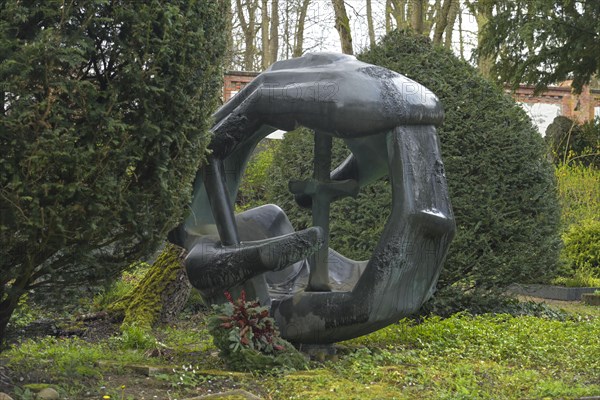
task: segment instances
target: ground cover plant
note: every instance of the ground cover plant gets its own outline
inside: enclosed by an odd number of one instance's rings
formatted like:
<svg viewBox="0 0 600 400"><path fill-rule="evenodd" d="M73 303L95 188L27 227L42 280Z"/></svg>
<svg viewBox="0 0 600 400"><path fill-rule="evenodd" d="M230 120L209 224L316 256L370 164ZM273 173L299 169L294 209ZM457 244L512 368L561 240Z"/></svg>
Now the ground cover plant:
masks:
<svg viewBox="0 0 600 400"><path fill-rule="evenodd" d="M428 317L421 321L403 320L372 334L339 344L336 358L323 362L311 362L308 370L243 373L230 371L219 355L208 329L209 311L194 314L184 313L174 324L149 331L119 331L101 338L53 337L21 340L0 355L0 390L9 391L16 399L27 398L31 382L53 385L67 399L97 399L105 395L127 399L179 399L234 389L244 389L263 398L278 399L335 399L339 398L372 399L511 399L534 398L575 398L600 394L600 340L600 308L574 303L557 303L544 306L548 311L545 318L528 315L490 314L474 316L463 313L446 318ZM149 377L139 374L140 366L155 368Z"/></svg>

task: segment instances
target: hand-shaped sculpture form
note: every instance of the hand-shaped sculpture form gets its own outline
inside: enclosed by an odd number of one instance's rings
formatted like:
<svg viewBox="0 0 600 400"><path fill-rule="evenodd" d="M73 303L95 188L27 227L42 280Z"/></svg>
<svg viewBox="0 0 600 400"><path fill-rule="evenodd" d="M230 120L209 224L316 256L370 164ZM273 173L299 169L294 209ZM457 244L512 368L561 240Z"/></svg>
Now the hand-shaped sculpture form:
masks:
<svg viewBox="0 0 600 400"><path fill-rule="evenodd" d="M207 298L218 301L223 291L243 287L270 307L285 339L301 343L332 343L372 332L416 311L432 294L455 228L435 126L443 121L443 111L435 95L414 81L389 70L357 61L354 57L338 54L320 53L275 63L214 114L209 163L198 172L190 216L169 238L186 247L189 253L186 263L190 280ZM295 233L282 210L271 204L233 216L233 204L247 160L258 142L276 129L290 130L303 125L315 131L315 174L312 180L289 183L299 205L312 207L314 227ZM358 189L385 175L389 175L393 197L390 215L378 244L369 260L360 262L349 260L327 247L329 203L344 196L355 195ZM343 138L353 154L329 174L331 136Z"/></svg>

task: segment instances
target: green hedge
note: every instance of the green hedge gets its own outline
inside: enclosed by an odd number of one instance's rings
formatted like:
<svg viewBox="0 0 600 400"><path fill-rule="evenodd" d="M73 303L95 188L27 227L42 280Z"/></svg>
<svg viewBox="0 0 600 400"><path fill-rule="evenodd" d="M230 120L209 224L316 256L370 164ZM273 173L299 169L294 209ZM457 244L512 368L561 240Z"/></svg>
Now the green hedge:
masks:
<svg viewBox="0 0 600 400"><path fill-rule="evenodd" d="M438 287L447 291L477 289L498 290L513 282L521 283L546 281L555 275L560 241L558 231L560 215L553 169L547 160L545 144L522 109L500 89L480 76L475 69L458 59L448 50L432 46L427 38L394 31L372 49L360 55L358 59L397 71L419 82L437 94L446 109L445 121L439 132L452 202L458 225L458 233L452 245ZM382 180L362 190L357 199L345 199L332 207L332 226L331 247L348 256L361 259L368 258L388 215L391 198L387 182ZM281 205L297 228L303 228L311 223L308 211L297 208L286 188L288 180L309 176L312 172L312 137L304 132L287 133L274 158L267 200ZM348 153L341 142L334 145L334 159L339 162Z"/></svg>
<svg viewBox="0 0 600 400"><path fill-rule="evenodd" d="M178 223L189 204L192 180L203 157L208 140L207 130L222 87L222 61L226 46L227 1L145 1L113 2L88 0L73 2L8 0L0 4L0 216L0 334L19 296L29 289L80 287L114 276L133 260L149 255L172 227ZM47 296L48 300L69 298L63 294L59 296Z"/></svg>

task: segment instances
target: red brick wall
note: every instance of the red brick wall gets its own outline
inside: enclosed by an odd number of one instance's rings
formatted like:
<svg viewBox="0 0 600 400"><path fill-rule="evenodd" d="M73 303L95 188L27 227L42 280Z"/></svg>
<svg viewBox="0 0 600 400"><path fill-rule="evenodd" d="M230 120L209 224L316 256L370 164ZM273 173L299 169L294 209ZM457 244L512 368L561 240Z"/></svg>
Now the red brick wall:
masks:
<svg viewBox="0 0 600 400"><path fill-rule="evenodd" d="M230 100L233 96L254 79L259 73L259 72L230 71L225 73L224 78L223 97L223 101L226 102Z"/></svg>
<svg viewBox="0 0 600 400"><path fill-rule="evenodd" d="M595 107L600 107L600 89L591 89L586 86L580 95L576 95L571 92L570 82L566 82L563 86L549 87L545 92L533 97L533 86L521 85L514 93L507 88L507 93L511 94L516 101L531 104L539 103L550 104L556 104L560 106L562 115L580 122L585 122L594 119Z"/></svg>

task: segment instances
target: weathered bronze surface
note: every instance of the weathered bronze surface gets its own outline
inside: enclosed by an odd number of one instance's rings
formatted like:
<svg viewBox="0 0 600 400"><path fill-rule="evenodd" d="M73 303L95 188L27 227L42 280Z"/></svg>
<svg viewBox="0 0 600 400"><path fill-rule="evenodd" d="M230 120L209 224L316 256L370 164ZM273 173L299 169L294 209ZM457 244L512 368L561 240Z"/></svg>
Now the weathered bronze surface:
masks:
<svg viewBox="0 0 600 400"><path fill-rule="evenodd" d="M209 162L198 172L190 214L183 224L170 235L170 240L190 250L186 263L190 281L210 301L221 302L224 289L234 293L243 289L269 306L285 338L296 343L332 343L372 332L418 310L433 293L447 250L456 230L435 128L443 120L443 110L436 96L423 86L395 72L358 61L352 56L329 53L318 53L275 63L215 113ZM290 190L300 205L313 208L313 227L296 233L282 210L274 205L265 205L234 216L233 204L246 163L258 142L276 129L293 130L299 126L311 128L315 133L315 168L312 180L290 182ZM355 196L360 188L388 174L392 190L392 208L382 235L370 259L366 261L353 261L328 248L329 204L346 196ZM332 136L342 138L353 153L330 173Z"/></svg>

